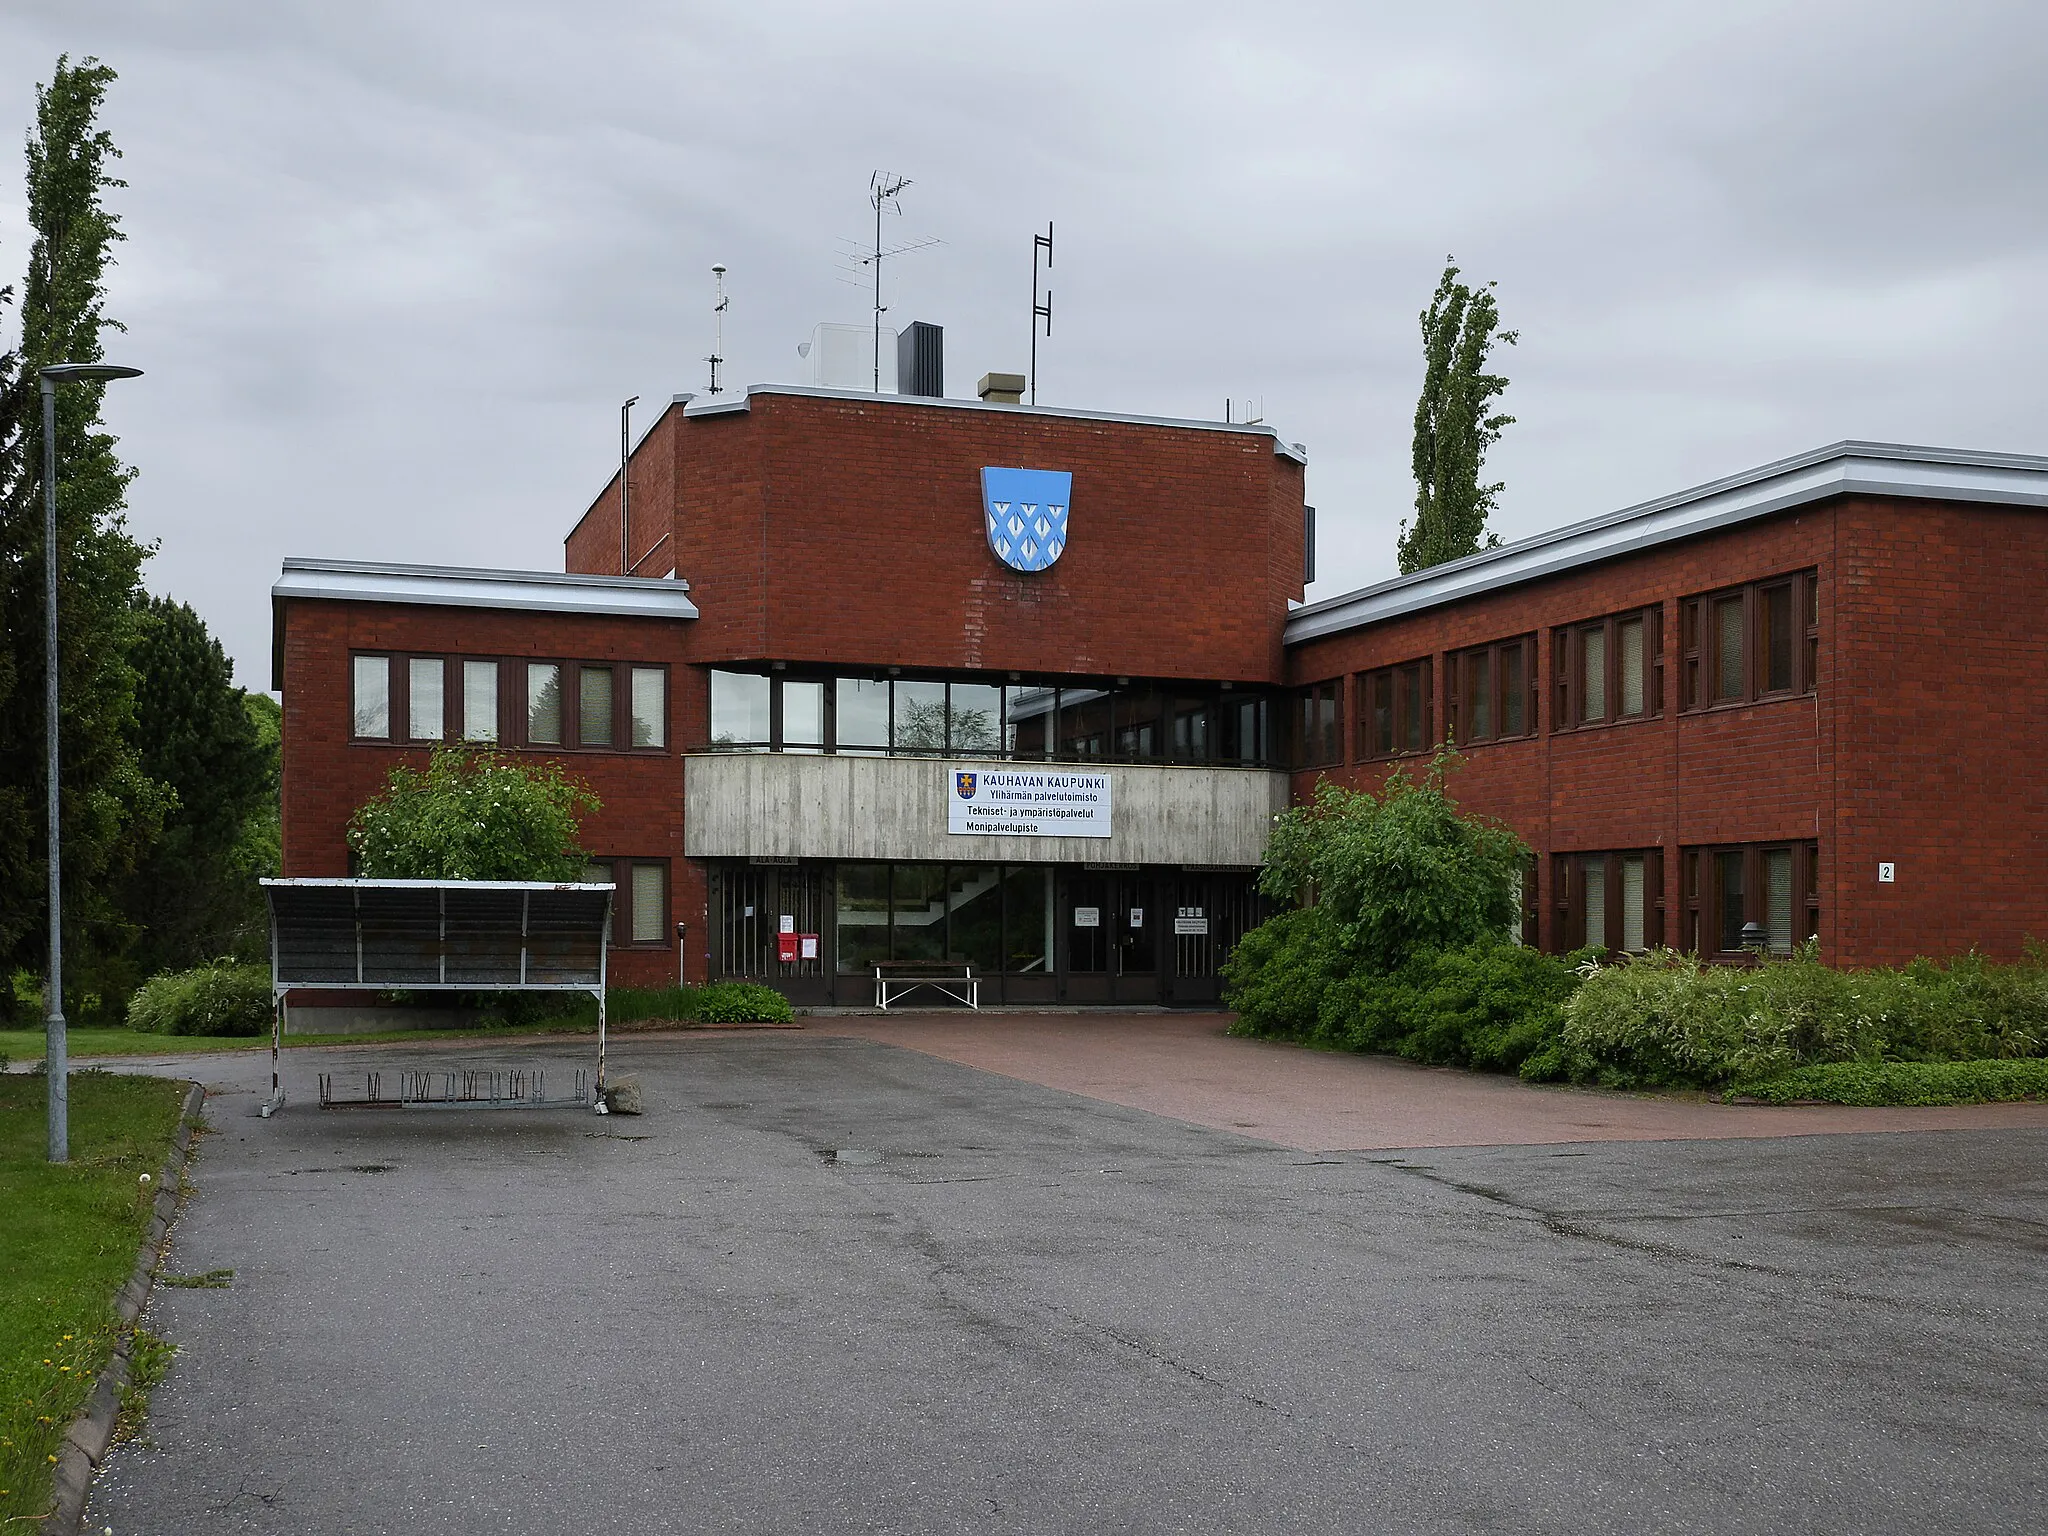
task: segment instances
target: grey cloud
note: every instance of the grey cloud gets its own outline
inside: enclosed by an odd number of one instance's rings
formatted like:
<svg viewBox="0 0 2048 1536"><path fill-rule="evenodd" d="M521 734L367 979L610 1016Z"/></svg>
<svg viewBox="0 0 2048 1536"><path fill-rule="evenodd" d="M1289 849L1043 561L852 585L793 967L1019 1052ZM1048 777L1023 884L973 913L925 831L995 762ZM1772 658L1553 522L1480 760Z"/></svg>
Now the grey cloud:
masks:
<svg viewBox="0 0 2048 1536"><path fill-rule="evenodd" d="M134 524L163 543L150 582L196 603L254 683L267 678L267 586L285 552L558 567L561 535L607 475L620 399L702 387L712 260L731 264L730 379L790 378L798 342L818 319L864 320L865 294L837 280L835 238L862 235L867 172L884 165L916 178L897 231L944 238L890 274L891 319L945 323L952 389L1024 358L1030 232L1058 221L1057 330L1040 355L1047 402L1216 417L1226 396L1263 396L1270 420L1311 447L1327 594L1390 573L1394 527L1408 508L1407 441L1417 370L1414 323L1446 251L1501 289L1515 425L1497 452L1504 534L1528 533L1845 435L2039 450L2031 337L2041 332L2043 102L2033 80L2048 21L2025 4L903 6L607 4L16 4L0 10L0 124L25 125L56 52L96 53L122 71L109 114L131 184L112 309L131 325L119 351L151 372L110 395L110 418L139 469ZM18 169L0 173L0 273L25 255Z"/></svg>

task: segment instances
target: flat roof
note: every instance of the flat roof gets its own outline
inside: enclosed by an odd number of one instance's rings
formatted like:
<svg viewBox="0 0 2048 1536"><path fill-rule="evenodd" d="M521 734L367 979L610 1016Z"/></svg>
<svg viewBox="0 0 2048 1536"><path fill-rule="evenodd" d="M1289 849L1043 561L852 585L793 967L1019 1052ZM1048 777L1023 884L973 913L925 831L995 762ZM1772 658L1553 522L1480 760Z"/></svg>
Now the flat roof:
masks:
<svg viewBox="0 0 2048 1536"><path fill-rule="evenodd" d="M1847 440L1595 518L1298 608L1287 617L1285 643L1300 644L1844 495L1878 495L2027 507L2048 507L2048 457L1979 452Z"/></svg>
<svg viewBox="0 0 2048 1536"><path fill-rule="evenodd" d="M1305 445L1284 441L1276 428L1266 423L1236 423L1120 413L1063 407L1004 403L774 383L754 383L733 397L720 399L677 395L670 403L682 405L685 418L691 420L749 411L753 396L772 395L1068 419L1265 436L1271 438L1275 454L1303 466L1309 461Z"/></svg>
<svg viewBox="0 0 2048 1536"><path fill-rule="evenodd" d="M273 599L296 598L456 606L642 618L696 619L699 615L684 580L666 577L634 577L352 561L287 558L272 591Z"/></svg>
<svg viewBox="0 0 2048 1536"><path fill-rule="evenodd" d="M273 590L272 690L284 688L282 603L287 599L373 602L693 621L700 613L688 596L688 581L674 578L628 577L376 562L287 558Z"/></svg>

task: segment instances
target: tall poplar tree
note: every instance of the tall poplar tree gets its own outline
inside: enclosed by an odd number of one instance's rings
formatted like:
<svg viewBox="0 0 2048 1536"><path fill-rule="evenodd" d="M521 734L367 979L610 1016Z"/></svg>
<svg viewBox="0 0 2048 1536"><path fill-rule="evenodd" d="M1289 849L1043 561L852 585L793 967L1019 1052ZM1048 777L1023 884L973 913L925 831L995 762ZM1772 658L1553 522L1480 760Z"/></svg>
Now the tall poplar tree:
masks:
<svg viewBox="0 0 2048 1536"><path fill-rule="evenodd" d="M1503 483L1480 483L1485 454L1514 417L1488 413L1491 404L1509 384L1506 377L1484 371L1495 341L1513 346L1519 335L1501 330L1491 282L1476 290L1458 281L1459 269L1449 258L1429 308L1419 316L1425 352L1425 377L1415 416L1412 465L1417 487L1415 519L1403 523L1398 547L1399 569L1406 574L1466 556L1500 543L1485 527Z"/></svg>
<svg viewBox="0 0 2048 1536"><path fill-rule="evenodd" d="M104 313L106 274L121 233L103 194L124 185L108 173L119 152L97 118L115 72L90 57L75 66L66 57L38 95L36 123L27 140L27 203L33 238L21 300L19 343L0 363L0 967L42 966L46 947L44 559L43 447L36 370L49 362L102 360L102 332L122 328ZM79 951L81 987L91 987L90 955L119 933L111 886L152 839L173 795L143 771L132 741L136 685L132 661L141 567L149 552L129 534L122 508L132 471L122 465L100 419L103 385L82 382L63 385L57 396L60 734L66 945Z"/></svg>

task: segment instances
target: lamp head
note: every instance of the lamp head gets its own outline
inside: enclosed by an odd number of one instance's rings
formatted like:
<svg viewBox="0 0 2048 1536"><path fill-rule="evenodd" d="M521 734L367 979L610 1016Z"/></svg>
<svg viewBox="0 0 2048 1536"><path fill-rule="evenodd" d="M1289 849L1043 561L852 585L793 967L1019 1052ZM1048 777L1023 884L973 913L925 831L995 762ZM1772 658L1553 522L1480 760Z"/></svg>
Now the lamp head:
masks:
<svg viewBox="0 0 2048 1536"><path fill-rule="evenodd" d="M39 377L54 384L76 381L100 381L141 376L143 370L122 365L103 363L54 363L38 369Z"/></svg>

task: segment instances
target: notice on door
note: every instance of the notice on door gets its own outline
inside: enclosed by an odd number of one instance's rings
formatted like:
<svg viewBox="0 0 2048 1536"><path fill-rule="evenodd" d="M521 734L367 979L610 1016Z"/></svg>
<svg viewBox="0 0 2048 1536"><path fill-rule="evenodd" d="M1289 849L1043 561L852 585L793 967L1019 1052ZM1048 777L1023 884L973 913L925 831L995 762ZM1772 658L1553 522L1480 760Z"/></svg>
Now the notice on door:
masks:
<svg viewBox="0 0 2048 1536"><path fill-rule="evenodd" d="M1112 780L1109 774L1050 771L967 769L947 769L948 834L975 835L1108 838L1112 835Z"/></svg>

